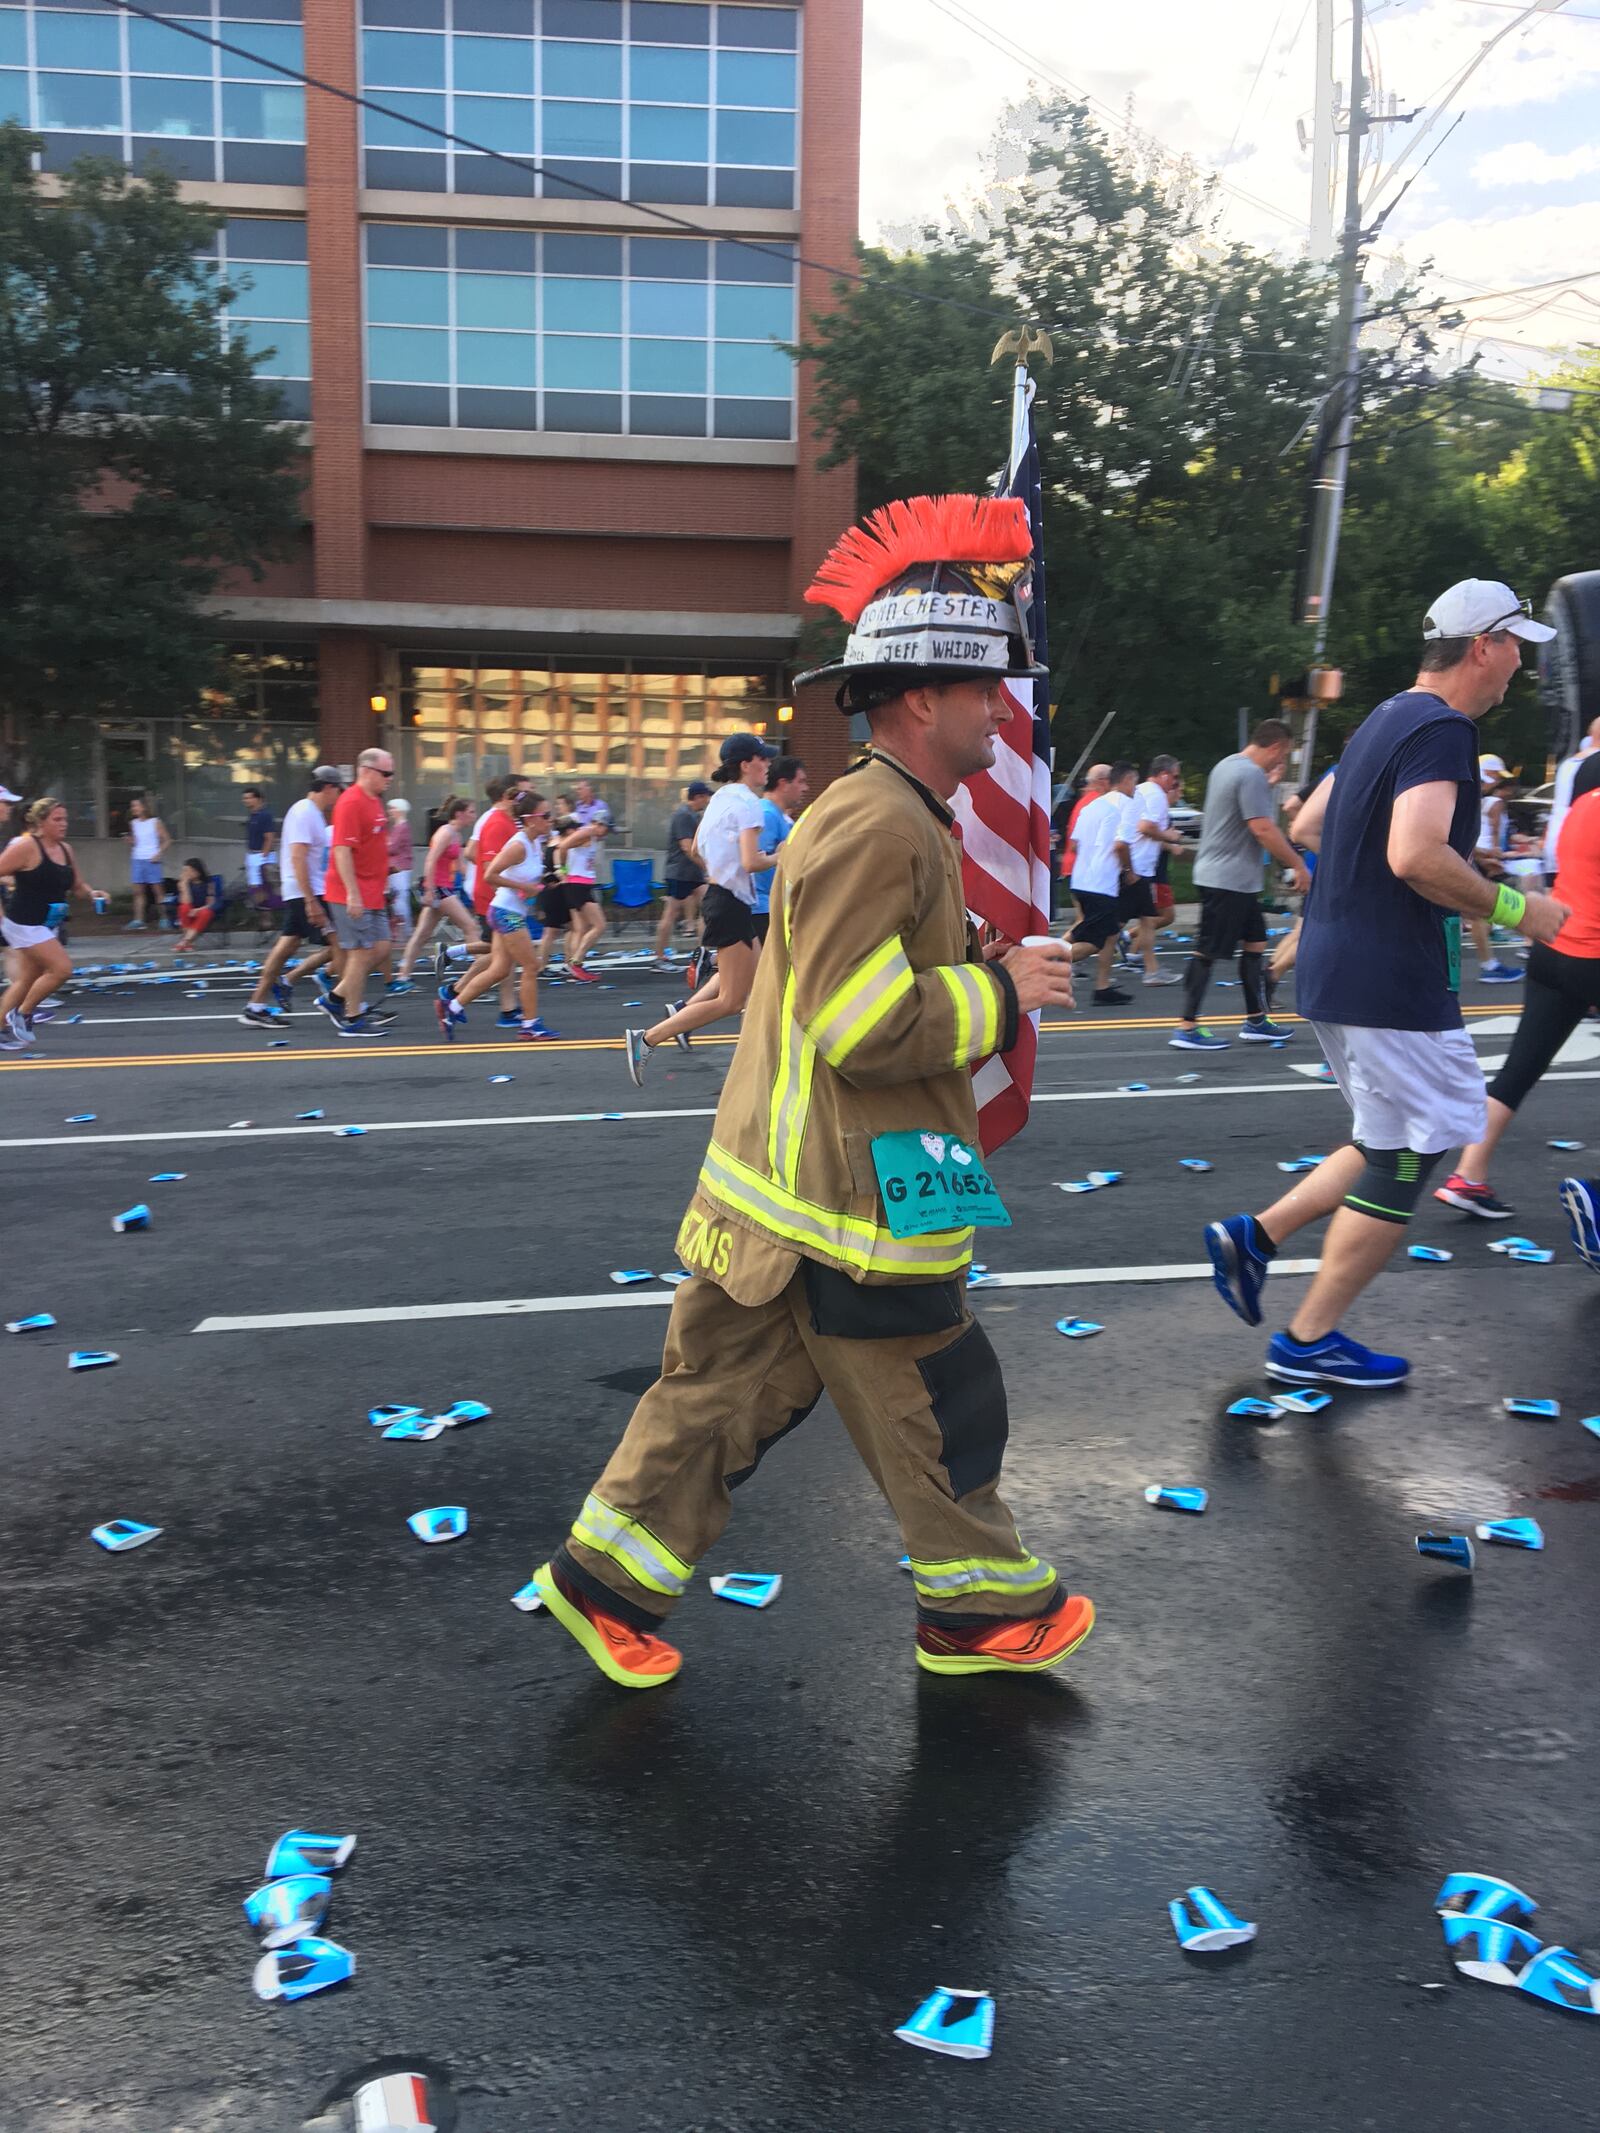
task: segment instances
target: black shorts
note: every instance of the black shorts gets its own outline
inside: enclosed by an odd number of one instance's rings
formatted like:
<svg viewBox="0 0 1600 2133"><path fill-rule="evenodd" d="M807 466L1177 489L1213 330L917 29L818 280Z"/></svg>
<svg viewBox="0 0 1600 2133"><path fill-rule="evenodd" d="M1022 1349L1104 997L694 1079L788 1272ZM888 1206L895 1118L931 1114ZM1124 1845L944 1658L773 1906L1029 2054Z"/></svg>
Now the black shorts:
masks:
<svg viewBox="0 0 1600 2133"><path fill-rule="evenodd" d="M770 911L751 912L754 929L754 938L764 944L768 937L770 921Z"/></svg>
<svg viewBox="0 0 1600 2133"><path fill-rule="evenodd" d="M1156 916L1156 906L1152 879L1136 876L1123 883L1119 899L1119 909L1124 921Z"/></svg>
<svg viewBox="0 0 1600 2133"><path fill-rule="evenodd" d="M570 916L569 890L561 884L552 884L541 889L538 898L539 915L544 924L555 929L565 927Z"/></svg>
<svg viewBox="0 0 1600 2133"><path fill-rule="evenodd" d="M596 892L594 885L590 883L569 881L563 886L569 912L574 913L590 904L594 899Z"/></svg>
<svg viewBox="0 0 1600 2133"><path fill-rule="evenodd" d="M1116 935L1121 925L1121 906L1119 896L1077 890L1072 891L1082 909L1082 919L1068 937L1072 942L1086 944L1098 950Z"/></svg>
<svg viewBox="0 0 1600 2133"><path fill-rule="evenodd" d="M310 920L305 899L293 898L284 900L280 928L281 936L299 940L313 939L320 942L328 939L328 927Z"/></svg>
<svg viewBox="0 0 1600 2133"><path fill-rule="evenodd" d="M753 910L736 895L716 884L709 884L702 905L704 918L703 946L716 950L746 944L754 944L758 938Z"/></svg>
<svg viewBox="0 0 1600 2133"><path fill-rule="evenodd" d="M1255 893L1203 887L1198 890L1201 908L1196 953L1206 961L1228 960L1243 948L1258 953L1266 942L1266 925L1259 896Z"/></svg>
<svg viewBox="0 0 1600 2133"><path fill-rule="evenodd" d="M664 881L664 892L667 898L679 902L687 902L703 885L701 879L668 875Z"/></svg>

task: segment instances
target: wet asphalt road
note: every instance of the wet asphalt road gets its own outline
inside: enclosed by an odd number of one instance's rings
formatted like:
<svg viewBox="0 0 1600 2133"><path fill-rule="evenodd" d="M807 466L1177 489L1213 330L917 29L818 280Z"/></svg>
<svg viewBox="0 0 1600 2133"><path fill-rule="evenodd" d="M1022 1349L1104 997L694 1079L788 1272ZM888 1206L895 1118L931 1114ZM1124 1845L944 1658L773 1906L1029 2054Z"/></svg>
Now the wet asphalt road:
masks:
<svg viewBox="0 0 1600 2133"><path fill-rule="evenodd" d="M1600 1595L1600 1443L1576 1419L1600 1408L1600 1288L1566 1243L1549 1134L1600 1141L1594 1080L1552 1078L1513 1129L1499 1182L1555 1265L1507 1267L1484 1231L1430 1204L1413 1233L1458 1255L1384 1276L1350 1326L1413 1357L1413 1385L1263 1428L1222 1418L1230 1398L1262 1390L1260 1344L1198 1280L998 1289L975 1298L1005 1363L1013 1418L1007 1489L1027 1536L1100 1605L1096 1634L1055 1679L962 1683L918 1675L897 1534L826 1403L745 1492L709 1570L781 1570L782 1598L759 1615L693 1593L676 1618L685 1673L660 1695L613 1691L554 1625L507 1602L560 1535L658 1357L665 1306L196 1334L204 1317L609 1293L613 1266L664 1265L704 1137L710 1106L728 1053L708 1044L632 1092L615 1051L433 1050L421 996L381 1054L299 1022L285 1052L175 994L95 1002L0 1082L8 1209L3 1316L51 1309L59 1329L3 1341L5 1699L2 2133L293 2133L345 2069L383 2054L420 2052L450 2068L465 2133L953 2133L983 2121L1068 2133L1590 2123L1600 2024L1454 1977L1431 1908L1446 1870L1492 1868L1540 1896L1544 1937L1600 1957L1597 1693L1591 1634ZM1046 1034L1034 1126L993 1168L1017 1225L982 1244L996 1272L1192 1265L1205 1218L1276 1195L1276 1159L1336 1144L1341 1102L1290 1070L1311 1046L1183 1059L1150 1027ZM359 1958L351 1988L289 2008L251 1998L254 1945L238 1910L278 1832L297 1823L359 1834L328 1929ZM889 2033L936 1984L989 1987L999 2000L994 2058L974 2067L911 2052ZM1261 1926L1253 1949L1210 1965L1178 1953L1164 1906L1195 1880ZM1414 1555L1420 1526L1535 1514L1547 1551L1482 1550L1471 1582ZM429 1445L380 1442L363 1417L376 1400L485 1399L494 1419ZM660 982L622 978L610 995L551 991L546 1015L575 1037L601 1037ZM410 1539L406 1514L445 1501L470 1508L469 1537L433 1551ZM146 1550L105 1556L86 1529L116 1515L165 1528ZM1202 1482L1213 1493L1203 1519L1151 1511L1146 1482ZM1128 1173L1115 1190L1065 1199L1052 1183L1100 1165ZM1506 1419L1505 1393L1560 1397L1558 1425ZM113 1237L108 1216L141 1197L157 1211L151 1234ZM1052 1329L1064 1311L1104 1321L1101 1337L1069 1346ZM74 1346L119 1350L117 1368L69 1376ZM316 1105L327 1123L268 1137ZM333 1138L344 1121L408 1129ZM1593 1073L1582 1032L1565 1073Z"/></svg>

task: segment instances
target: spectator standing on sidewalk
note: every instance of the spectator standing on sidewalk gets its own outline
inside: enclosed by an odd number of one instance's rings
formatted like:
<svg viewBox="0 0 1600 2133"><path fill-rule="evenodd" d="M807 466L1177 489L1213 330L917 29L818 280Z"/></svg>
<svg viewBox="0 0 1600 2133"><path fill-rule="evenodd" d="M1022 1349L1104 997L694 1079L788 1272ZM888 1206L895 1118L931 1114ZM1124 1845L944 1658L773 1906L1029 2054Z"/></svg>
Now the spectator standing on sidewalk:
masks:
<svg viewBox="0 0 1600 2133"><path fill-rule="evenodd" d="M1263 973L1266 925L1261 903L1264 863L1270 856L1290 872L1296 892L1305 894L1310 874L1278 825L1275 787L1287 764L1293 738L1286 723L1270 718L1257 725L1246 748L1219 761L1208 778L1194 879L1201 904L1196 948L1186 968L1179 1026L1168 1043L1179 1049L1216 1050L1227 1048L1229 1041L1199 1026L1198 1016L1214 963L1237 955L1247 1018L1240 1037L1245 1041L1281 1042L1290 1031L1269 1019Z"/></svg>
<svg viewBox="0 0 1600 2133"><path fill-rule="evenodd" d="M126 835L131 845L130 874L132 889L132 916L123 931L145 930L146 910L153 906L158 927L165 928L166 920L162 899L163 877L162 856L172 841L167 829L143 796L133 798L129 804L129 823Z"/></svg>
<svg viewBox="0 0 1600 2133"><path fill-rule="evenodd" d="M265 900L267 864L277 846L277 824L260 788L253 786L244 789L242 796L246 810L245 823L246 841L245 868L246 882L253 902L261 906Z"/></svg>

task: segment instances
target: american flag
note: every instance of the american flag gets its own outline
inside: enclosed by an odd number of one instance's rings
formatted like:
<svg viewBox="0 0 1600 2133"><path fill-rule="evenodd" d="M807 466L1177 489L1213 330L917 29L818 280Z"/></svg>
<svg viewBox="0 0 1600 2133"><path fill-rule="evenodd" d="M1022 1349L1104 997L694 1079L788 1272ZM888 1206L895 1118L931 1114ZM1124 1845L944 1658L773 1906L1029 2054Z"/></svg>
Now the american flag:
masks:
<svg viewBox="0 0 1600 2133"><path fill-rule="evenodd" d="M970 913L1013 942L1048 931L1051 894L1049 861L1051 762L1048 690L1044 684L1013 680L1004 685L1015 715L996 737L996 764L964 781L953 802L962 837L965 894ZM973 1070L982 1149L989 1154L1019 1132L1028 1120L1037 1046L1037 1017L1025 1016L1012 1049L980 1063ZM1027 612L1036 666L1048 665L1042 539L1042 478L1033 420L1034 385L1030 379L1016 397L1006 494L1024 500L1033 533L1032 603Z"/></svg>

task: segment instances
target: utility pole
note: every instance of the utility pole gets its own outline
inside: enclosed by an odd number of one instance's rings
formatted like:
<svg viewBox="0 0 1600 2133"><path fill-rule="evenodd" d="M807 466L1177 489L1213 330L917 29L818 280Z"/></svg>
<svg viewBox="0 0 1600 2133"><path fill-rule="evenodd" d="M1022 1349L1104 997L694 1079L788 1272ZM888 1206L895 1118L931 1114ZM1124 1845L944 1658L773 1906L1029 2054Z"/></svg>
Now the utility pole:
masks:
<svg viewBox="0 0 1600 2133"><path fill-rule="evenodd" d="M1352 0L1349 105L1347 127L1345 205L1338 264L1338 303L1329 380L1312 479L1311 519L1299 620L1315 625L1312 668L1321 668L1325 652L1359 382L1359 346L1362 314L1360 185L1362 144L1368 127L1363 66L1364 0ZM1311 776L1318 718L1315 676L1301 744L1300 783Z"/></svg>
<svg viewBox="0 0 1600 2133"><path fill-rule="evenodd" d="M1334 73L1334 0L1315 0L1316 7L1311 191L1308 230L1310 260L1320 265L1331 262L1334 251L1332 192L1333 163L1338 101Z"/></svg>

